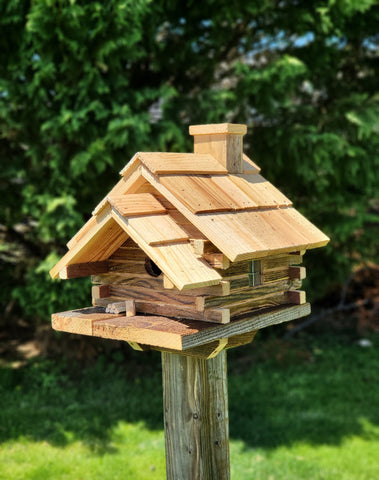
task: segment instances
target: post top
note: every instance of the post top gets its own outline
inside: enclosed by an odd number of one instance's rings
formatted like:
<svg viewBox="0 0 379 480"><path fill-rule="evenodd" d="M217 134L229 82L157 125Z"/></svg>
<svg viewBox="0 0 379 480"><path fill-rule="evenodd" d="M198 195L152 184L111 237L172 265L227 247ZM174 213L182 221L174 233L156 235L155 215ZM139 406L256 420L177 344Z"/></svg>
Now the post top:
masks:
<svg viewBox="0 0 379 480"><path fill-rule="evenodd" d="M222 134L238 134L242 135L246 134L247 130L247 126L242 124L223 123L219 124L192 125L190 125L189 130L190 135L201 135Z"/></svg>

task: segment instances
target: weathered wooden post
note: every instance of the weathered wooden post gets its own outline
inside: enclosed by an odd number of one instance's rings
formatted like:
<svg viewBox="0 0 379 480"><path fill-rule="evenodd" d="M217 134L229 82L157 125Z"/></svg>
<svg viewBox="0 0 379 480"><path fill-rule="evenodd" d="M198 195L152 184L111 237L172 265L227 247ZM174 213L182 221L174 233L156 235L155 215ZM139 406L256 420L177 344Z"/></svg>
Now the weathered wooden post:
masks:
<svg viewBox="0 0 379 480"><path fill-rule="evenodd" d="M260 168L242 153L242 139L247 126L231 124L190 126L194 141L194 154L138 152L121 172L122 178L95 209L92 217L67 244L69 250L50 272L51 277L65 279L92 275L92 307L54 314L52 320L53 328L63 331L126 341L136 350L154 349L162 352L167 472L168 480L226 480L230 478L226 349L249 343L258 329L299 318L310 313L310 307L300 289L306 270L299 265L306 250L325 245L329 239L291 206L291 201L260 175Z"/></svg>
<svg viewBox="0 0 379 480"><path fill-rule="evenodd" d="M230 479L228 403L226 351L224 350L214 358L204 359L162 352L162 361L165 435L166 443L166 460L167 478L171 480L178 479L187 480L201 479L226 480Z"/></svg>

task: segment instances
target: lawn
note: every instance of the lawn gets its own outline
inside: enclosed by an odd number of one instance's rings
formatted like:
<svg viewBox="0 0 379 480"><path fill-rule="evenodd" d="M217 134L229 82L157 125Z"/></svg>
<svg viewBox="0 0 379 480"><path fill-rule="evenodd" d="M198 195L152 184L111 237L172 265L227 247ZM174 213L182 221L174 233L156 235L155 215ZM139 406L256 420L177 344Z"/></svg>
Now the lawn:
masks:
<svg viewBox="0 0 379 480"><path fill-rule="evenodd" d="M268 480L296 479L317 480L377 480L379 476L379 372L378 339L373 338L373 346L365 348L348 339L340 337L307 338L286 343L258 337L254 344L229 352L229 396L232 479L237 480L263 479ZM165 479L160 358L158 353L134 353L126 360L120 353L108 358L101 357L92 367L82 368L63 362L38 358L18 368L4 362L0 366L0 480L127 479Z"/></svg>

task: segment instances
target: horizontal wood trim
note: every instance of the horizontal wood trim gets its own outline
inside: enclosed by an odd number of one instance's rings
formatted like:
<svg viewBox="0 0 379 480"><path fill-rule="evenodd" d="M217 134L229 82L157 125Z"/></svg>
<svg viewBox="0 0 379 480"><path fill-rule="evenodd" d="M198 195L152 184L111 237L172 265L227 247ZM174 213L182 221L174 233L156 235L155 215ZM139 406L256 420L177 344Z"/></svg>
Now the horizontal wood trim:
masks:
<svg viewBox="0 0 379 480"><path fill-rule="evenodd" d="M137 300L143 300L151 302L155 302L181 306L188 306L196 309L196 303L197 297L189 295L181 295L180 292L176 293L170 290L160 291L155 290L138 286L137 287L121 285L114 285L110 284L108 287L111 296L133 298Z"/></svg>
<svg viewBox="0 0 379 480"><path fill-rule="evenodd" d="M232 319L239 318L242 316L251 315L255 315L257 311L262 311L266 309L286 305L292 303L289 299L286 293L280 293L274 292L263 296L250 299L243 302L239 302L232 305L227 305Z"/></svg>
<svg viewBox="0 0 379 480"><path fill-rule="evenodd" d="M296 280L278 282L273 284L267 285L264 284L253 287L232 292L230 295L221 297L205 297L204 302L205 308L214 308L222 306L227 306L238 303L245 301L251 301L257 298L270 294L275 294L287 291L292 288L299 288L301 285L301 281L294 279Z"/></svg>
<svg viewBox="0 0 379 480"><path fill-rule="evenodd" d="M145 272L145 274L113 273L92 276L92 283L101 284L130 285L128 286L141 287L155 290L161 292L165 292L168 290L174 291L178 294L183 295L196 296L203 295L222 296L229 295L230 291L230 283L227 281L220 281L219 285L191 289L179 291L176 287L168 289L168 288L164 286L164 276L162 275L156 278L152 277Z"/></svg>
<svg viewBox="0 0 379 480"><path fill-rule="evenodd" d="M108 261L99 261L101 262L78 263L69 265L63 268L59 272L59 278L63 279L67 279L83 277L92 275L105 273L108 272Z"/></svg>
<svg viewBox="0 0 379 480"><path fill-rule="evenodd" d="M163 289L163 277L152 277L145 272L144 274L122 273L114 272L116 273L111 273L99 275L95 275L91 277L92 283L99 284L123 284L127 285L140 286L146 288Z"/></svg>
<svg viewBox="0 0 379 480"><path fill-rule="evenodd" d="M109 273L118 273L137 274L148 275L145 268L145 261L125 260L120 259L114 260L113 259L108 261L109 269Z"/></svg>
<svg viewBox="0 0 379 480"><path fill-rule="evenodd" d="M179 319L186 319L199 320L207 322L220 323L228 323L230 319L230 315L228 309L210 309L204 312L200 312L193 308L185 306L173 305L160 302L151 302L143 300L136 300L136 312L141 313L178 318ZM94 299L94 306L101 306L105 307L110 303L120 302L126 299L122 297L107 297L109 298Z"/></svg>

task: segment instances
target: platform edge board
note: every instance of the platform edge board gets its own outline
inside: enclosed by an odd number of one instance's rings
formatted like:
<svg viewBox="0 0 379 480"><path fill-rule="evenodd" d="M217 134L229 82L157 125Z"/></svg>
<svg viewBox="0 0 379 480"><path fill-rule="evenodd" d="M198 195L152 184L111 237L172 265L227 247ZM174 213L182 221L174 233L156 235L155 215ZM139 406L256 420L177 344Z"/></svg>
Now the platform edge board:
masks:
<svg viewBox="0 0 379 480"><path fill-rule="evenodd" d="M157 347L170 348L181 351L217 340L249 332L270 326L298 319L309 314L311 309L309 303L271 309L267 312L238 320L233 320L227 324L214 324L199 321L170 319L166 317L148 316L127 317L113 314L100 314L99 307L91 307L74 311L53 314L53 328L64 332L83 334L118 340L138 342ZM120 325L120 320L130 321L134 318L147 321L162 320L168 323L172 322L172 332L169 328L165 331L136 326ZM199 330L194 333L188 333L177 331L178 323L183 325L183 329L192 327ZM96 314L91 315L91 309ZM150 341L147 343L148 337Z"/></svg>
<svg viewBox="0 0 379 480"><path fill-rule="evenodd" d="M197 333L183 337L182 346L182 350L207 343L216 339L226 338L232 336L249 332L253 330L258 330L269 326L287 322L293 320L309 315L311 311L310 303L306 303L302 305L294 305L284 308L282 306L277 309L270 310L269 312L256 315L250 318L244 318L240 320L233 320L229 323L224 325L217 325L213 327Z"/></svg>

